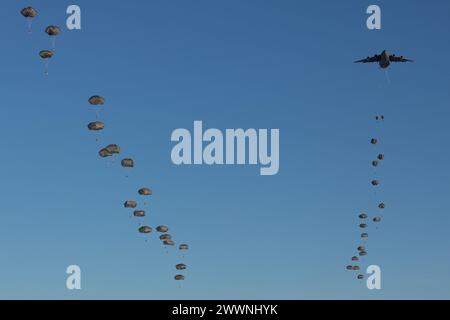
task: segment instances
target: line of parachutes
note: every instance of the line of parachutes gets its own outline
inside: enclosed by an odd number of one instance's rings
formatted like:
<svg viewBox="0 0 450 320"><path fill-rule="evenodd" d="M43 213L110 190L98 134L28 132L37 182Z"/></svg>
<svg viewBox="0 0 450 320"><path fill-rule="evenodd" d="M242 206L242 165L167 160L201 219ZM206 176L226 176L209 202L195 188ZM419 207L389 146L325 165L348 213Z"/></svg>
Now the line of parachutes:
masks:
<svg viewBox="0 0 450 320"><path fill-rule="evenodd" d="M50 36L52 50L41 50L38 55L44 60L45 70L45 75L48 75L48 70L49 60L54 56L55 52L56 37L60 34L61 30L58 26L50 25L45 28L45 32ZM88 124L88 130L92 132L100 132L105 129L105 125L100 119L100 113L105 102L104 97L96 95L89 98L89 104L95 107L96 120ZM161 234L159 238L166 249L175 246L175 242L172 235L168 233L169 226L160 225L155 228L157 232ZM113 156L121 153L121 148L116 144L110 144L98 151L101 158L114 158ZM138 202L134 200L126 200L123 207L134 209L132 217L140 220L146 216L146 210L137 209ZM34 19L38 14L37 10L32 7L26 7L21 10L22 16L26 18L28 23L28 33L32 33L32 23ZM188 268L185 263L180 263L175 266L177 273L174 278L177 281L185 280L185 275L180 273ZM121 160L121 166L126 169L134 168L135 164L134 160L130 158L125 158ZM152 227L143 224L139 222L138 232L145 235L149 234L153 231ZM150 197L153 193L150 188L144 187L139 189L137 193L143 197ZM189 244L183 243L177 248L182 252L189 250ZM99 136L97 136L95 141L99 142ZM147 201L144 201L144 206L147 206ZM181 257L184 259L184 252ZM115 163L113 161L111 165Z"/></svg>
<svg viewBox="0 0 450 320"><path fill-rule="evenodd" d="M145 235L149 234L153 232L153 228L147 225L142 224L141 220L146 217L146 210L138 207L138 202L133 199L124 201L124 208L133 210L132 216L138 220L138 233ZM96 121L90 122L87 126L88 130L95 132L100 132L105 129L105 125L99 118L99 110L105 103L105 98L98 95L96 95L89 98L89 104L95 108L96 116ZM172 235L168 233L169 231L169 227L164 225L160 225L155 228L156 232L160 234L159 238L168 253L168 248L176 246ZM98 153L101 158L111 158L121 153L121 148L116 144L110 144L101 149ZM147 187L142 187L137 192L138 195L144 198L143 206L147 207L147 202L145 198L152 196L154 191ZM175 268L178 272L174 278L177 281L185 280L185 275L180 273L188 268L185 263L180 263L175 266ZM135 161L131 158L123 158L120 163L122 167L128 170L135 167ZM178 246L179 250L183 252L189 250L189 244L183 243ZM98 141L98 136L95 140ZM184 253L182 257L184 258Z"/></svg>
<svg viewBox="0 0 450 320"><path fill-rule="evenodd" d="M54 25L50 25L45 28L45 32L50 36L51 40L51 44L52 50L41 50L38 55L43 59L45 68L45 75L48 75L49 64L49 60L54 56L55 52L56 37L60 34L61 30L58 26ZM26 7L21 10L21 15L27 19L28 27L28 33L32 33L32 21L38 14L37 10L32 7Z"/></svg>
<svg viewBox="0 0 450 320"><path fill-rule="evenodd" d="M371 183L375 200L374 210L376 210L378 214L370 216L366 212L361 212L358 216L358 221L360 232L359 238L362 243L357 248L357 255L351 257L352 264L347 265L346 269L350 271L360 271L362 259L367 256L366 242L369 237L369 234L366 229L369 228L369 223L376 225L380 223L383 217L382 213L385 208L385 203L381 200L379 190L381 186L381 182L379 179L379 167L385 158L384 154L379 152L377 149L380 143L379 138L373 137L375 138L371 138L370 143L375 148L376 159L372 160L371 165L374 169L373 173L373 177L370 183ZM377 115L375 118L377 128L380 132L377 132L378 137L381 137L381 130L385 118L384 115ZM359 280L363 280L364 276L362 273L358 273L356 277Z"/></svg>

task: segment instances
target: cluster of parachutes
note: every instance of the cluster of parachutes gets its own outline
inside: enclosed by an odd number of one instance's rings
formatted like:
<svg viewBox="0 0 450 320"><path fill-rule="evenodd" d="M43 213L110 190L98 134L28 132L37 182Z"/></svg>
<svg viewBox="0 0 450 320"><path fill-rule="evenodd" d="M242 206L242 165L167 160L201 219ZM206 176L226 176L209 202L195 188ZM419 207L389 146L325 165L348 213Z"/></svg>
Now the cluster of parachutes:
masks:
<svg viewBox="0 0 450 320"><path fill-rule="evenodd" d="M146 212L145 208L138 208L138 200L130 199L123 203L124 208L133 210L132 217L138 220L138 233L145 235L151 234L154 230L151 226L141 223L141 220L146 217L147 212ZM87 127L91 132L101 132L105 129L105 125L99 118L100 112L102 107L105 103L105 98L98 95L94 95L88 99L89 104L95 108L96 116L96 120L88 124ZM155 229L159 235L159 239L165 248L171 247L175 247L176 244L173 237L169 232L169 227L164 225L158 225ZM108 158L121 154L121 148L116 144L108 144L108 145L100 149L98 153L101 158ZM187 269L187 265L183 263L180 263L175 266L177 273L173 278L178 281L185 280L185 275L181 272ZM146 187L142 187L135 193L144 199L153 195L152 189ZM128 170L135 167L135 161L131 158L123 158L120 163L122 167ZM178 251L183 252L182 257L184 259L184 252L189 250L189 245L185 243L181 243L178 247ZM142 205L147 206L147 202L144 200ZM98 136L95 141L99 141Z"/></svg>
<svg viewBox="0 0 450 320"><path fill-rule="evenodd" d="M386 206L379 198L379 194L378 190L381 186L381 181L376 178L378 174L378 169L385 158L383 153L376 152L376 159L372 160L371 164L374 169L374 177L370 182L372 186L376 202L374 210L378 211L377 215L370 216L366 213L363 212L358 215L358 223L360 231L359 239L364 243L357 247L357 254L351 257L352 264L347 265L346 269L350 271L360 271L361 269L360 265L362 258L368 255L365 244L369 234L367 231L370 222L375 225L380 223L383 217L382 212ZM384 115L377 115L375 118L377 126L381 126L385 119ZM379 139L374 137L370 139L370 144L377 148L379 144ZM364 275L358 272L356 278L360 280L364 279Z"/></svg>
<svg viewBox="0 0 450 320"><path fill-rule="evenodd" d="M39 56L44 60L45 68L45 74L48 75L48 68L49 60L54 56L55 52L55 45L56 37L60 34L61 30L58 26L54 25L48 25L44 30L48 35L51 38L52 48L51 50L46 49L39 52ZM32 22L35 17L39 14L35 8L29 6L22 9L20 14L27 19L28 25L28 32L31 33L32 29Z"/></svg>

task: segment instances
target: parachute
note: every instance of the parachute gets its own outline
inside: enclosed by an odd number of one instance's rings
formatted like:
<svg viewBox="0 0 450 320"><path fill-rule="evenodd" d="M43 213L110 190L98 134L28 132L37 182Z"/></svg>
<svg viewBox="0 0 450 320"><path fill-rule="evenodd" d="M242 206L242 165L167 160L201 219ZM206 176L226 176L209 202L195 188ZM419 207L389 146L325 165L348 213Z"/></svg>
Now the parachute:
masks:
<svg viewBox="0 0 450 320"><path fill-rule="evenodd" d="M145 217L146 213L145 215L145 211L141 210L137 210L135 211L134 211L133 215L136 217Z"/></svg>
<svg viewBox="0 0 450 320"><path fill-rule="evenodd" d="M105 101L104 97L97 95L95 95L91 97L90 96L89 100L88 100L91 105L104 105Z"/></svg>
<svg viewBox="0 0 450 320"><path fill-rule="evenodd" d="M353 266L351 265L347 265L346 268L348 270L353 270Z"/></svg>
<svg viewBox="0 0 450 320"><path fill-rule="evenodd" d="M360 251L359 254L361 256L366 256L367 254L367 252L365 251Z"/></svg>
<svg viewBox="0 0 450 320"><path fill-rule="evenodd" d="M380 181L378 180L372 180L371 183L373 186L378 186L380 183Z"/></svg>
<svg viewBox="0 0 450 320"><path fill-rule="evenodd" d="M165 240L171 240L172 238L173 237L169 234L164 234L159 237L160 239L160 240L164 241Z"/></svg>
<svg viewBox="0 0 450 320"><path fill-rule="evenodd" d="M370 143L374 145L378 143L376 142L378 142L376 138L372 138L370 142Z"/></svg>
<svg viewBox="0 0 450 320"><path fill-rule="evenodd" d="M165 240L163 242L164 245L169 246L174 246L175 244L175 242L173 240L169 239Z"/></svg>
<svg viewBox="0 0 450 320"><path fill-rule="evenodd" d="M383 159L384 161L385 156L384 158L384 154L379 154L377 157L377 159L382 161Z"/></svg>
<svg viewBox="0 0 450 320"><path fill-rule="evenodd" d="M94 121L96 122L92 122L88 124L88 129L92 131L96 131L103 130L105 126L104 123L103 123L99 121Z"/></svg>
<svg viewBox="0 0 450 320"><path fill-rule="evenodd" d="M177 264L176 267L177 270L184 270L188 267L184 264Z"/></svg>
<svg viewBox="0 0 450 320"><path fill-rule="evenodd" d="M139 233L142 233L147 234L152 232L152 228L148 226L143 226L138 229Z"/></svg>
<svg viewBox="0 0 450 320"><path fill-rule="evenodd" d="M156 229L156 231L161 233L165 233L169 231L169 228L166 226L165 226L161 225L163 226L158 226Z"/></svg>
<svg viewBox="0 0 450 320"><path fill-rule="evenodd" d="M368 238L368 233L361 233L361 238Z"/></svg>
<svg viewBox="0 0 450 320"><path fill-rule="evenodd" d="M43 50L39 52L40 57L44 59L48 59L53 57L54 53L53 51L49 50Z"/></svg>
<svg viewBox="0 0 450 320"><path fill-rule="evenodd" d="M152 195L152 190L148 188L142 188L138 191L139 195L147 196Z"/></svg>
<svg viewBox="0 0 450 320"><path fill-rule="evenodd" d="M359 261L359 258L357 256L353 256L352 259L352 261Z"/></svg>
<svg viewBox="0 0 450 320"><path fill-rule="evenodd" d="M375 160L373 162L372 160L372 165L373 167L377 167L379 165L379 161Z"/></svg>
<svg viewBox="0 0 450 320"><path fill-rule="evenodd" d="M136 208L137 206L137 202L133 200L128 200L124 203L124 207L127 208Z"/></svg>
<svg viewBox="0 0 450 320"><path fill-rule="evenodd" d="M61 31L59 27L57 26L52 25L48 26L45 30L45 32L50 36L57 36L60 32Z"/></svg>
<svg viewBox="0 0 450 320"><path fill-rule="evenodd" d="M185 276L181 275L176 275L175 278L176 281L181 281L185 280Z"/></svg>
<svg viewBox="0 0 450 320"><path fill-rule="evenodd" d="M54 54L54 52L50 50L43 50L39 52L39 56L44 60L45 66L45 74L48 75L48 59L52 58Z"/></svg>
<svg viewBox="0 0 450 320"><path fill-rule="evenodd" d="M357 279L361 280L364 279L364 275L360 274L358 274Z"/></svg>
<svg viewBox="0 0 450 320"><path fill-rule="evenodd" d="M189 250L189 245L187 244L180 244L179 249L180 250Z"/></svg>
<svg viewBox="0 0 450 320"><path fill-rule="evenodd" d="M374 222L376 223L381 222L381 217L374 217L373 219L373 223Z"/></svg>
<svg viewBox="0 0 450 320"><path fill-rule="evenodd" d="M360 269L360 267L358 266L354 266L353 265L352 270L357 271L361 270Z"/></svg>
<svg viewBox="0 0 450 320"><path fill-rule="evenodd" d="M55 44L56 36L60 34L61 31L59 27L54 25L49 25L45 30L45 31L51 38L52 43L52 47L53 49L55 48Z"/></svg>
<svg viewBox="0 0 450 320"><path fill-rule="evenodd" d="M33 7L26 7L22 9L21 12L22 15L27 18L32 18L36 17L38 13L37 12Z"/></svg>
<svg viewBox="0 0 450 320"><path fill-rule="evenodd" d="M361 213L358 217L361 219L367 219L368 218L367 214L363 213Z"/></svg>
<svg viewBox="0 0 450 320"><path fill-rule="evenodd" d="M358 225L361 227L359 228L367 228L368 226L368 225L363 223L363 224Z"/></svg>
<svg viewBox="0 0 450 320"><path fill-rule="evenodd" d="M365 251L365 247L364 246L360 246L356 249L359 251Z"/></svg>
<svg viewBox="0 0 450 320"><path fill-rule="evenodd" d="M131 168L135 167L134 166L134 160L132 159L126 158L128 159L123 159L121 162L122 167Z"/></svg>
<svg viewBox="0 0 450 320"><path fill-rule="evenodd" d="M21 10L22 17L23 15L28 21L28 32L31 33L32 25L32 19L35 18L38 14L38 12L32 7L26 7Z"/></svg>
<svg viewBox="0 0 450 320"><path fill-rule="evenodd" d="M379 209L385 209L385 204L383 203L381 203L378 205Z"/></svg>
<svg viewBox="0 0 450 320"><path fill-rule="evenodd" d="M100 157L105 158L105 157L109 157L113 155L110 151L105 148L104 148L100 150L99 153Z"/></svg>
<svg viewBox="0 0 450 320"><path fill-rule="evenodd" d="M119 146L116 144L111 144L104 148L105 149L110 153L113 154L119 154L121 150Z"/></svg>

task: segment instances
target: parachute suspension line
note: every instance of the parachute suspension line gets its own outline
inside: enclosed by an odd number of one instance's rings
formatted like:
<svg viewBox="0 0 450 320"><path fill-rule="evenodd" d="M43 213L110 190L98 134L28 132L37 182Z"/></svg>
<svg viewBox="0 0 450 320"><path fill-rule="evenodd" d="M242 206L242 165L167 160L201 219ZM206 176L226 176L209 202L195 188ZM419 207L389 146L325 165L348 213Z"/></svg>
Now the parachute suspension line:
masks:
<svg viewBox="0 0 450 320"><path fill-rule="evenodd" d="M27 17L28 29L28 34L31 34L32 32L32 19L31 17Z"/></svg>
<svg viewBox="0 0 450 320"><path fill-rule="evenodd" d="M51 41L52 49L54 50L56 46L56 38L55 36L51 36Z"/></svg>
<svg viewBox="0 0 450 320"><path fill-rule="evenodd" d="M391 83L391 82L388 70L386 69L384 69L386 78L386 80L389 86Z"/></svg>
<svg viewBox="0 0 450 320"><path fill-rule="evenodd" d="M45 73L44 73L47 77L49 74L49 63L48 59L44 59L44 61Z"/></svg>

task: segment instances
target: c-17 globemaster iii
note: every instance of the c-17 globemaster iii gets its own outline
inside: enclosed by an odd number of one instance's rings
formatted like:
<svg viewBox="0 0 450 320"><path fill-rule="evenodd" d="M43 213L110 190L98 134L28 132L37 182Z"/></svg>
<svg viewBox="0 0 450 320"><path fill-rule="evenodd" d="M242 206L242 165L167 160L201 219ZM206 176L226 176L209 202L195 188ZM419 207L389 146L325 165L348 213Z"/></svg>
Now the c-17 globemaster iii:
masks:
<svg viewBox="0 0 450 320"><path fill-rule="evenodd" d="M407 59L402 56L397 56L394 54L389 54L385 49L381 54L377 54L372 57L368 57L364 59L356 61L354 62L357 63L372 63L376 62L378 63L380 67L384 69L389 67L392 62L414 62L413 60Z"/></svg>

